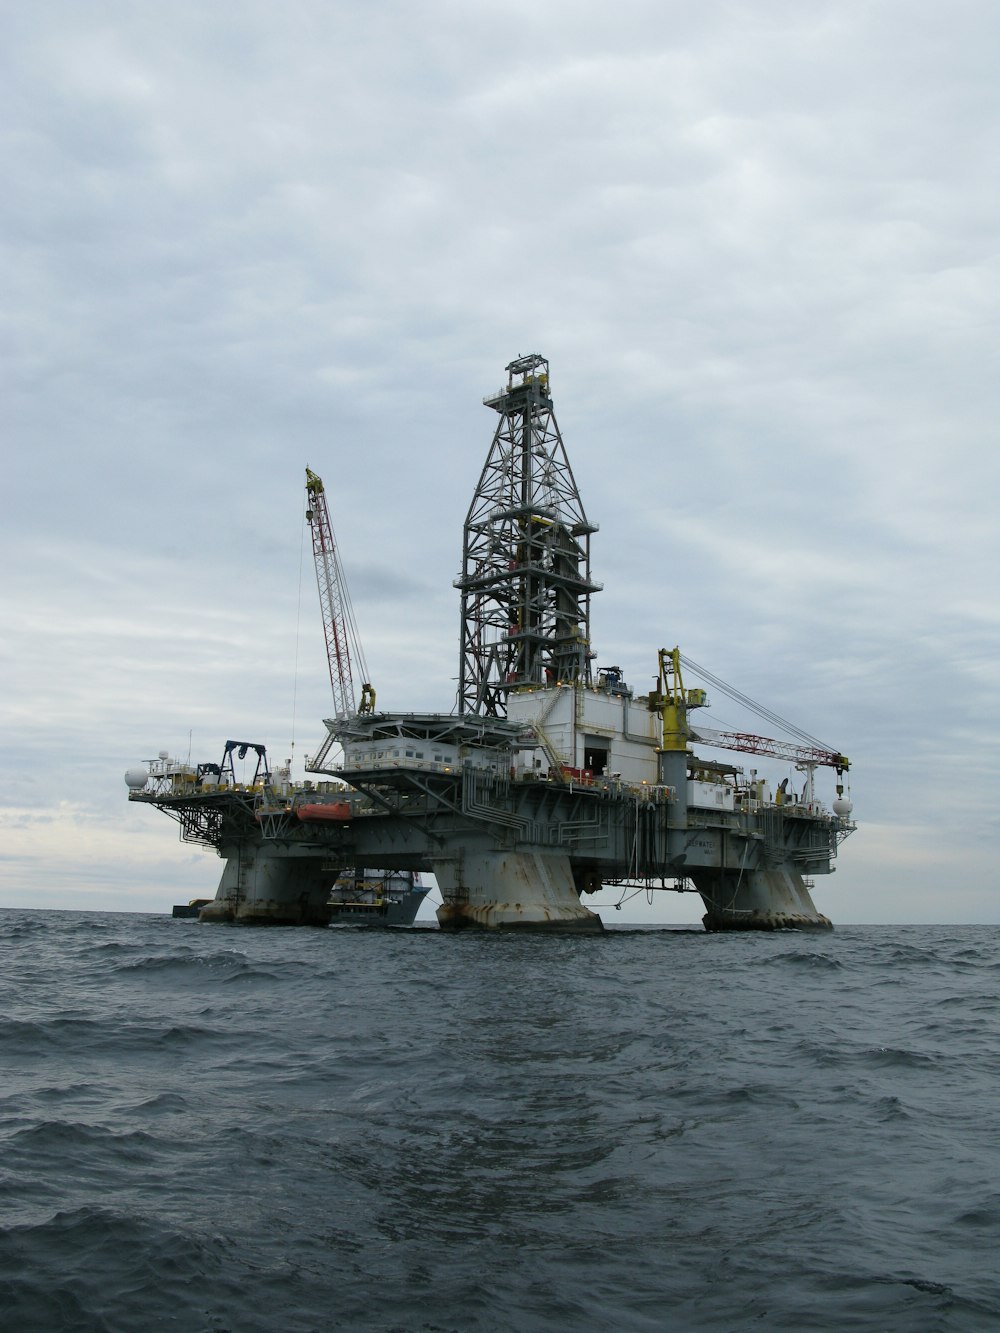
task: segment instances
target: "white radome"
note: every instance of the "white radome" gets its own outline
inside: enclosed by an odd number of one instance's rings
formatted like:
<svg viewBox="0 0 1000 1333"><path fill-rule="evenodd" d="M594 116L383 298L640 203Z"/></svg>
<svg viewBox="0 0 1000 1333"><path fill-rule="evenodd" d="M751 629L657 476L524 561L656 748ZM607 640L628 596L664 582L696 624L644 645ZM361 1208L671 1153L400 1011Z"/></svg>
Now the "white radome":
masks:
<svg viewBox="0 0 1000 1333"><path fill-rule="evenodd" d="M146 786L149 778L148 770L144 768L134 767L127 770L124 776L126 783L130 790L141 790Z"/></svg>
<svg viewBox="0 0 1000 1333"><path fill-rule="evenodd" d="M839 818L847 818L851 813L853 809L853 804L850 799L843 797L838 797L832 804L833 811Z"/></svg>

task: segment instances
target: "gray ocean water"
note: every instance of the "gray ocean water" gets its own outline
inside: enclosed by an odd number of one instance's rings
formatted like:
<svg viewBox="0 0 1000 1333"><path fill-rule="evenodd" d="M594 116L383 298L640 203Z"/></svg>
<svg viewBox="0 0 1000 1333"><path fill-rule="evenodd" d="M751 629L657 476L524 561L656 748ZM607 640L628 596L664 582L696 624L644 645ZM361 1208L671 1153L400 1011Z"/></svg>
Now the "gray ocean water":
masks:
<svg viewBox="0 0 1000 1333"><path fill-rule="evenodd" d="M712 936L677 930L617 930L602 938L445 936L434 931L258 930L134 915L0 911L0 1206L0 1327L13 1330L536 1330L596 1329L993 1330L1000 1325L1000 927L844 927L829 935Z"/></svg>

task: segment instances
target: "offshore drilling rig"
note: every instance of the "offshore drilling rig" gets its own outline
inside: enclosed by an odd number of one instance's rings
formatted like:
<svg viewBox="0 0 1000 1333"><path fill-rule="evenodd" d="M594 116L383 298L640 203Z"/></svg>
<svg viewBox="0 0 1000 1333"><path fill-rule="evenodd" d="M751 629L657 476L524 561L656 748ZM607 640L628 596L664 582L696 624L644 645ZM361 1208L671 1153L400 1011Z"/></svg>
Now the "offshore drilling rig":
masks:
<svg viewBox="0 0 1000 1333"><path fill-rule="evenodd" d="M318 780L294 785L287 768L271 773L262 746L228 741L221 764L178 765L166 755L126 774L130 800L153 804L178 821L184 839L213 847L227 861L216 897L201 910L201 919L321 925L329 919L328 900L333 881L349 865L434 872L443 897L437 920L442 928L603 930L601 920L582 900L606 884L698 892L707 930L830 928L811 900L812 875L831 873L839 844L855 828L843 782L849 760L799 730L793 743L694 725L691 713L708 702L705 690L684 685L684 668L749 702L682 656L678 648L658 650L656 686L636 695L617 666L594 670L589 601L602 586L591 577L590 542L598 527L586 516L555 418L546 358L532 354L509 363L506 385L483 401L500 418L464 525L459 679L456 709L449 714L376 711L372 686L342 689L321 748L306 767ZM788 759L806 776L799 794L728 762L697 755L693 744ZM828 809L816 795L816 771L827 767L836 773L836 796ZM237 783L232 756L258 756L251 780ZM329 646L337 596L323 603Z"/></svg>

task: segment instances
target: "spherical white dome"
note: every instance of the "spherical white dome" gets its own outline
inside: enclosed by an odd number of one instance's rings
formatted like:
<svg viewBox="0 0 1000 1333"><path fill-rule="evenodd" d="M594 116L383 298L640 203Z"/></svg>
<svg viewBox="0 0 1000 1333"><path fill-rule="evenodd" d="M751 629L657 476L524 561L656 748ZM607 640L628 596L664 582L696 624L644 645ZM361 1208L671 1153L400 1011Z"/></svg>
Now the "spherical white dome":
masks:
<svg viewBox="0 0 1000 1333"><path fill-rule="evenodd" d="M125 774L125 781L130 790L141 790L146 786L149 778L149 774L146 768L133 767L127 770Z"/></svg>
<svg viewBox="0 0 1000 1333"><path fill-rule="evenodd" d="M841 818L847 818L851 813L853 809L853 803L846 797L839 797L833 801L832 807L835 814Z"/></svg>

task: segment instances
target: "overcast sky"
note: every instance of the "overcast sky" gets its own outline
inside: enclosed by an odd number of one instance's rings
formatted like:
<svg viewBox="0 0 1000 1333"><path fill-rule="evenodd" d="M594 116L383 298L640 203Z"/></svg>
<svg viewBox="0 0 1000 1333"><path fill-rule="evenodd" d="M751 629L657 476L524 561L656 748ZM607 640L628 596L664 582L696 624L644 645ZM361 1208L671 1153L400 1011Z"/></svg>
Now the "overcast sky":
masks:
<svg viewBox="0 0 1000 1333"><path fill-rule="evenodd" d="M596 4L589 0L221 3L39 3L5 6L0 46L3 394L0 905L157 911L215 889L222 863L181 843L169 819L127 802L123 770L161 750L217 761L227 737L264 741L277 759L315 749L329 698L316 591L303 542L303 467L323 475L380 707L450 710L457 676L462 525L497 419L482 403L518 353L548 356L558 420L595 535L593 630L600 663L621 665L637 691L650 685L659 647L672 646L851 757L857 831L813 896L834 922L994 922L1000 919L997 358L1000 281L1000 11L986 0L767 0ZM701 905L673 896L608 919L696 921ZM744 721L716 694L706 725Z"/></svg>

